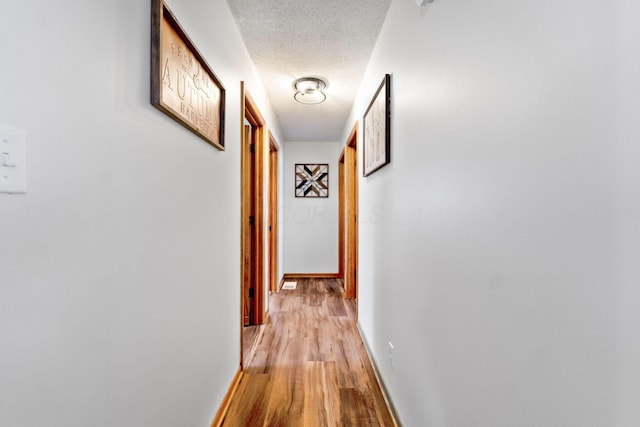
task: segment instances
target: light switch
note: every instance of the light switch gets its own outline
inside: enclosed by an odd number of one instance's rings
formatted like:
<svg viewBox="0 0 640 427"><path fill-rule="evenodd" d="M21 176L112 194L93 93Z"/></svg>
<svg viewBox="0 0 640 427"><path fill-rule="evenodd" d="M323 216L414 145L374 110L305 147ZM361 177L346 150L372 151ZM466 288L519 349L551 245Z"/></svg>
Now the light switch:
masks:
<svg viewBox="0 0 640 427"><path fill-rule="evenodd" d="M26 132L2 125L0 125L0 193L26 193Z"/></svg>

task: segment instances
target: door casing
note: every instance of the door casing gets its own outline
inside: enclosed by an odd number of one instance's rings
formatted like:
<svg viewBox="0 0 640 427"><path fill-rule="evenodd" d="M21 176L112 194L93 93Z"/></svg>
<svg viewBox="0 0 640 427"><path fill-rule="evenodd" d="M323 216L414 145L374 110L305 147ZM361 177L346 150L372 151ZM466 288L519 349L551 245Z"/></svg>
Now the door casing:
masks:
<svg viewBox="0 0 640 427"><path fill-rule="evenodd" d="M277 292L279 283L278 272L278 238L279 234L278 221L278 195L279 157L279 146L272 133L269 131L269 179L268 183L269 189L268 212L269 268L269 288L270 292Z"/></svg>
<svg viewBox="0 0 640 427"><path fill-rule="evenodd" d="M358 289L358 279L357 275L358 263L358 158L357 153L358 123L356 122L348 138L339 160L339 212L340 216L339 233L339 270L342 274L345 290L345 297L357 299Z"/></svg>
<svg viewBox="0 0 640 427"><path fill-rule="evenodd" d="M245 87L245 83L241 81L241 133L242 137L241 152L241 308L240 365L243 369L243 326L248 325L263 325L266 314L264 301L265 287L264 258L265 254L264 237L264 158L266 135L266 123L255 102ZM250 290L253 286L253 298L250 298ZM246 123L250 125L248 131Z"/></svg>

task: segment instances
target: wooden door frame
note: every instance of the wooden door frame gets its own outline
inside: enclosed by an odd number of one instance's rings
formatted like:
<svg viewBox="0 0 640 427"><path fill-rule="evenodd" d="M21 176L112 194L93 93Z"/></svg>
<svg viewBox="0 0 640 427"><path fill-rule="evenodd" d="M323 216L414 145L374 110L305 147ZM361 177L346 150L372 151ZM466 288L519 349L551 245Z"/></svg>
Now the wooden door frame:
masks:
<svg viewBox="0 0 640 427"><path fill-rule="evenodd" d="M278 188L279 166L279 146L272 133L268 131L269 143L269 196L268 207L269 253L269 288L270 292L277 292L279 283L278 272L278 241L279 237L278 218Z"/></svg>
<svg viewBox="0 0 640 427"><path fill-rule="evenodd" d="M256 279L252 276L253 272L252 266L254 261L253 258L252 248L255 238L251 225L247 220L252 215L251 206L253 202L252 198L255 185L253 181L255 174L254 168L255 162L251 152L250 146L253 135L252 126L243 121L243 125L241 138L241 177L242 192L241 234L241 316L242 327L251 323L251 302L246 298L247 294L247 290L251 285L251 281Z"/></svg>
<svg viewBox="0 0 640 427"><path fill-rule="evenodd" d="M358 266L358 160L357 150L358 130L358 122L356 122L347 140L339 162L339 174L342 168L341 185L339 189L340 200L339 209L341 216L339 230L339 253L342 258L339 264L343 271L343 277L346 297L356 299L358 295L358 278L357 274Z"/></svg>
<svg viewBox="0 0 640 427"><path fill-rule="evenodd" d="M241 324L240 347L240 365L243 369L243 351L244 307L246 295L244 290L246 281L253 277L254 289L254 295L252 306L254 317L250 324L263 324L265 319L264 298L264 257L265 251L264 240L264 151L266 136L266 123L255 102L246 89L244 81L241 81L241 118L240 122L242 139L241 148L241 247L240 320ZM245 119L252 125L253 157L251 153L251 140L245 140ZM248 180L248 160L252 157L254 161L255 174L253 183ZM252 202L254 207L254 226L252 231L250 215ZM246 253L247 243L250 239L252 249L250 254ZM251 268L247 268L245 261L247 257L251 257ZM254 191L250 191L253 184Z"/></svg>
<svg viewBox="0 0 640 427"><path fill-rule="evenodd" d="M345 228L346 213L345 208L345 186L344 171L345 167L344 163L345 155L345 148L342 149L338 161L338 219L339 217L338 226L338 275L343 281L343 288L345 285Z"/></svg>

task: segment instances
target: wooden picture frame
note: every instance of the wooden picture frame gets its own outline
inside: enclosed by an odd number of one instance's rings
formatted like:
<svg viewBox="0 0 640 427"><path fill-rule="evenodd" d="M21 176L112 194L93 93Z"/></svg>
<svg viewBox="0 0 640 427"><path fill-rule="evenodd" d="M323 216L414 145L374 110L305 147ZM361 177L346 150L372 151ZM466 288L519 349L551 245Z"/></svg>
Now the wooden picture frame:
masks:
<svg viewBox="0 0 640 427"><path fill-rule="evenodd" d="M211 68L190 39L166 4L164 0L152 0L151 35L151 104L162 111L219 150L224 150L225 89Z"/></svg>
<svg viewBox="0 0 640 427"><path fill-rule="evenodd" d="M390 162L390 108L391 86L391 75L386 73L384 78L377 90L363 117L363 176L367 176L381 168Z"/></svg>
<svg viewBox="0 0 640 427"><path fill-rule="evenodd" d="M295 164L295 198L329 198L329 164Z"/></svg>

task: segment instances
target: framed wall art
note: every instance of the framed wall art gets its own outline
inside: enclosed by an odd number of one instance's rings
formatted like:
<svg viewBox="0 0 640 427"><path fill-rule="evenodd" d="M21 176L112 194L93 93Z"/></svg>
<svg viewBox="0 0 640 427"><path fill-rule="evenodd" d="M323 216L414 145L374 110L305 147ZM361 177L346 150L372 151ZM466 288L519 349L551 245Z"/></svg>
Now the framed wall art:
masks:
<svg viewBox="0 0 640 427"><path fill-rule="evenodd" d="M363 176L368 176L390 162L390 106L391 84L391 76L387 73L376 92L363 117Z"/></svg>
<svg viewBox="0 0 640 427"><path fill-rule="evenodd" d="M295 164L295 197L326 198L329 196L329 173L328 164Z"/></svg>
<svg viewBox="0 0 640 427"><path fill-rule="evenodd" d="M151 37L151 104L165 113L218 149L224 150L225 89L215 74L190 39L166 4L164 0L152 0Z"/></svg>

